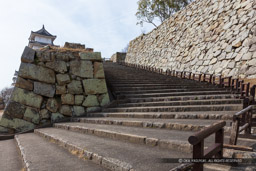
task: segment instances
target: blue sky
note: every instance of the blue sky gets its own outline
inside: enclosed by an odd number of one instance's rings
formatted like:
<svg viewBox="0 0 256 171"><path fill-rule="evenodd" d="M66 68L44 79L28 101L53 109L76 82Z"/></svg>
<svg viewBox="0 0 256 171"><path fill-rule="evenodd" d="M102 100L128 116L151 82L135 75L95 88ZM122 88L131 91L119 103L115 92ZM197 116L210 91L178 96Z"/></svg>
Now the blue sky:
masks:
<svg viewBox="0 0 256 171"><path fill-rule="evenodd" d="M0 85L0 90L3 88L11 85L14 72L19 68L20 62L20 58L24 48L28 43L28 39L30 32L39 30L44 23L46 29L52 34L58 36L54 43L63 46L65 42L72 42L81 43L102 53L102 57L110 58L112 54L123 49L129 42L131 40L138 36L144 31L148 32L155 28L149 24L145 24L143 28L136 24L137 20L135 14L137 10L137 0L0 0L0 20L1 24L0 31L0 56L1 60L0 65L0 74L1 78Z"/></svg>

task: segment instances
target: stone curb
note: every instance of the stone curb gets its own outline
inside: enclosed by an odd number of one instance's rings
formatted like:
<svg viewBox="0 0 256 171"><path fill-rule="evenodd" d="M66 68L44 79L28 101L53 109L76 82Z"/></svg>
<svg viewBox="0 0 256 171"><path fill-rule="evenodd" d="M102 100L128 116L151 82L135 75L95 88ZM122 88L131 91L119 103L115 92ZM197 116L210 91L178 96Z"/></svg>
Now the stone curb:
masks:
<svg viewBox="0 0 256 171"><path fill-rule="evenodd" d="M14 135L16 136L14 138L19 152L22 159L23 167L24 167L22 171L24 170L25 171L30 171L30 167L29 169L30 165L28 161L27 161L25 152L23 147L22 146L18 137L18 135Z"/></svg>
<svg viewBox="0 0 256 171"><path fill-rule="evenodd" d="M112 131L108 131L100 129L94 129L86 128L79 126L71 126L63 124L54 124L54 127L81 133L95 135L101 137L109 138L111 139L124 141L134 143L146 145L151 146L159 146L160 148L171 149L180 150L178 151L190 153L192 152L192 145L186 142L174 140L163 140L144 136L140 136L132 134L121 133Z"/></svg>
<svg viewBox="0 0 256 171"><path fill-rule="evenodd" d="M105 168L109 169L113 171L121 171L119 170L126 171L134 171L134 170L130 164L119 160L114 158L106 157L100 155L84 149L62 139L57 137L55 137L46 133L44 133L39 130L35 130L35 134L36 134L46 139L51 142L56 144L62 147L67 150L72 154L77 156L81 159L88 160L90 160L95 163Z"/></svg>

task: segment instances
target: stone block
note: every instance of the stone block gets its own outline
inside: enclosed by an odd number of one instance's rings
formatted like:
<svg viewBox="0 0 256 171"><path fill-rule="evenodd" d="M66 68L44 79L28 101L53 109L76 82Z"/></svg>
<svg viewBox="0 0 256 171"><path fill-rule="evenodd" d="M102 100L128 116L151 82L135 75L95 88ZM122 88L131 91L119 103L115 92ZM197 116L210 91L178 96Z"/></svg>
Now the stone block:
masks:
<svg viewBox="0 0 256 171"><path fill-rule="evenodd" d="M100 106L104 106L110 103L110 101L108 93L100 95L98 99L99 99Z"/></svg>
<svg viewBox="0 0 256 171"><path fill-rule="evenodd" d="M52 113L51 118L51 122L54 123L59 121L65 117L61 114L59 113Z"/></svg>
<svg viewBox="0 0 256 171"><path fill-rule="evenodd" d="M100 62L94 62L94 78L105 78L103 66L104 65Z"/></svg>
<svg viewBox="0 0 256 171"><path fill-rule="evenodd" d="M37 94L48 97L53 97L55 94L55 85L49 84L38 82L34 82L34 93Z"/></svg>
<svg viewBox="0 0 256 171"><path fill-rule="evenodd" d="M33 63L35 58L35 50L31 48L30 48L27 46L26 46L23 52L21 59L22 62L27 63Z"/></svg>
<svg viewBox="0 0 256 171"><path fill-rule="evenodd" d="M71 61L70 64L70 73L77 76L84 78L93 78L93 66L91 61L80 61L74 60L76 61Z"/></svg>
<svg viewBox="0 0 256 171"><path fill-rule="evenodd" d="M70 94L65 94L61 95L61 103L64 104L74 105L75 103L74 95Z"/></svg>
<svg viewBox="0 0 256 171"><path fill-rule="evenodd" d="M81 105L82 104L84 100L84 96L82 95L75 95L75 105Z"/></svg>
<svg viewBox="0 0 256 171"><path fill-rule="evenodd" d="M52 62L48 62L46 63L46 67L47 67L54 70L55 71L59 73L63 73L67 72L67 67L66 62L62 61L54 61Z"/></svg>
<svg viewBox="0 0 256 171"><path fill-rule="evenodd" d="M158 140L159 139L153 138L146 138L146 145L153 146L157 146Z"/></svg>
<svg viewBox="0 0 256 171"><path fill-rule="evenodd" d="M70 77L68 74L57 74L56 76L58 85L61 86L62 86L71 82Z"/></svg>
<svg viewBox="0 0 256 171"><path fill-rule="evenodd" d="M102 94L107 93L107 89L105 79L85 79L87 80L83 80L83 86L86 94L90 95L95 94Z"/></svg>
<svg viewBox="0 0 256 171"><path fill-rule="evenodd" d="M43 100L43 97L39 95L35 94L32 92L22 89L15 87L12 93L11 100L21 103L21 104L36 108L40 108L41 105Z"/></svg>
<svg viewBox="0 0 256 171"><path fill-rule="evenodd" d="M242 58L242 60L251 60L253 55L253 53L249 52L245 54L244 54Z"/></svg>
<svg viewBox="0 0 256 171"><path fill-rule="evenodd" d="M54 56L54 55L50 53L52 52L44 51L36 51L36 59L37 57L38 61L43 62L49 62L53 60Z"/></svg>
<svg viewBox="0 0 256 171"><path fill-rule="evenodd" d="M32 64L26 63L21 63L19 70L19 76L23 78L26 78L43 82L48 83L55 83L55 74L53 70Z"/></svg>
<svg viewBox="0 0 256 171"><path fill-rule="evenodd" d="M101 55L101 53L99 52L81 52L80 54L79 52L80 59L84 60L97 61L101 61L102 60Z"/></svg>
<svg viewBox="0 0 256 171"><path fill-rule="evenodd" d="M73 107L74 111L74 116L81 116L85 115L85 111L84 107L80 106L75 106Z"/></svg>
<svg viewBox="0 0 256 171"><path fill-rule="evenodd" d="M34 86L32 81L29 81L20 77L18 77L16 82L15 85L17 87L28 90L32 91Z"/></svg>
<svg viewBox="0 0 256 171"><path fill-rule="evenodd" d="M24 115L26 108L25 106L19 103L14 101L10 101L7 105L5 110L4 113L5 114L6 114L14 118L18 118L22 119Z"/></svg>
<svg viewBox="0 0 256 171"><path fill-rule="evenodd" d="M4 127L0 126L0 135L2 133L6 134L9 133L9 129Z"/></svg>
<svg viewBox="0 0 256 171"><path fill-rule="evenodd" d="M256 67L250 67L249 70L244 74L248 75L251 75L256 74Z"/></svg>
<svg viewBox="0 0 256 171"><path fill-rule="evenodd" d="M33 130L35 126L33 123L20 119L16 118L13 119L9 118L2 117L1 121L0 122L0 126L8 128L14 129L18 132L30 130Z"/></svg>
<svg viewBox="0 0 256 171"><path fill-rule="evenodd" d="M83 89L81 81L72 80L71 83L70 82L67 86L68 90L68 93L73 94L83 94Z"/></svg>
<svg viewBox="0 0 256 171"><path fill-rule="evenodd" d="M57 95L66 94L67 90L65 85L61 86L58 86L57 84L56 89L56 93Z"/></svg>
<svg viewBox="0 0 256 171"><path fill-rule="evenodd" d="M99 107L89 107L87 108L86 109L87 114L88 113L93 112L100 112L101 110L101 108Z"/></svg>
<svg viewBox="0 0 256 171"><path fill-rule="evenodd" d="M35 124L39 124L40 120L40 116L38 110L36 109L30 108L28 107L25 112L24 116L24 120L26 120Z"/></svg>
<svg viewBox="0 0 256 171"><path fill-rule="evenodd" d="M52 112L55 113L57 112L60 105L56 99L54 98L50 98L47 100L46 107L47 109Z"/></svg>
<svg viewBox="0 0 256 171"><path fill-rule="evenodd" d="M62 105L60 108L59 112L64 115L67 116L72 116L72 111L70 106L68 105Z"/></svg>
<svg viewBox="0 0 256 171"><path fill-rule="evenodd" d="M49 119L50 118L50 114L51 114L47 109L43 109L38 113L40 114L40 118L43 119Z"/></svg>
<svg viewBox="0 0 256 171"><path fill-rule="evenodd" d="M94 107L99 106L99 103L97 99L97 96L93 95L88 95L82 105L86 107Z"/></svg>

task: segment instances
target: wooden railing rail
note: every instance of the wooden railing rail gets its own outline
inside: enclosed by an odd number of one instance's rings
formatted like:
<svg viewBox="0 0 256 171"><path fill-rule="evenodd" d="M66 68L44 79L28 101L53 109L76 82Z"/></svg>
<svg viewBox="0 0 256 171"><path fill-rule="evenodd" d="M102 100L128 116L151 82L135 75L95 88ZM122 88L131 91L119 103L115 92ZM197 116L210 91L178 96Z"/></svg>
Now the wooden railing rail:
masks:
<svg viewBox="0 0 256 171"><path fill-rule="evenodd" d="M226 124L226 122L224 121L220 121L208 127L192 136L190 136L188 140L191 145L193 145L193 159L199 159L216 157L217 158L223 158L223 152L224 132L224 127ZM208 137L215 133L215 143L211 146L204 150L204 139ZM203 163L195 163L193 167L193 171L203 171Z"/></svg>
<svg viewBox="0 0 256 171"><path fill-rule="evenodd" d="M243 130L244 132L244 137L248 136L248 138L251 134L251 127L254 126L252 120L253 110L253 106L251 105L244 109L234 115L233 114L233 119L230 138L229 144L234 145L238 144L237 143L237 139L239 135Z"/></svg>

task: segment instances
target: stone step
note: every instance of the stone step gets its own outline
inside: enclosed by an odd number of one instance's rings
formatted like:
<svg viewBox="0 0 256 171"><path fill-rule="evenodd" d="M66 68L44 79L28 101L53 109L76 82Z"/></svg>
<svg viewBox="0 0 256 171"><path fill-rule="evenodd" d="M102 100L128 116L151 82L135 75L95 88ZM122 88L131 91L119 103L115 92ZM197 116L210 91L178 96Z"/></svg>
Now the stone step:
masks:
<svg viewBox="0 0 256 171"><path fill-rule="evenodd" d="M17 135L14 137L18 144L18 146L22 156L25 167L26 166L25 170L38 171L53 170L66 171L75 170L79 171L86 170L93 170L98 171L107 170L89 161L84 160L84 161L73 155L64 150L60 147L55 144L50 143L46 141L39 136L33 133ZM75 151L71 152L75 153Z"/></svg>
<svg viewBox="0 0 256 171"><path fill-rule="evenodd" d="M196 86L187 86L179 85L181 86L173 85L168 85L164 86L158 86L142 87L144 86L139 87L133 86L135 87L111 87L116 91L129 91L144 90L150 90L171 89L188 89L201 88L210 87L218 89L217 88L219 87L211 86L200 85Z"/></svg>
<svg viewBox="0 0 256 171"><path fill-rule="evenodd" d="M116 140L144 145L157 146L160 148L175 150L188 153L192 152L192 146L188 142L188 137L196 133L192 131L169 130L163 129L151 129L139 127L131 127L125 126L111 125L93 124L77 122L72 123L68 123L54 124L54 127L71 131L107 138ZM238 145L252 146L256 144L256 140L248 141L245 139L239 139ZM204 142L206 147L210 146L214 141L214 135L209 136ZM229 141L229 137L228 134L225 134L225 141L226 145Z"/></svg>
<svg viewBox="0 0 256 171"><path fill-rule="evenodd" d="M141 144L134 145L134 144L121 141L116 141L112 139L99 137L91 135L83 134L76 132L69 131L61 129L50 128L35 130L35 133L43 137L51 142L55 143L69 151L74 151L73 154L78 155L82 158L92 161L102 166L111 170L119 170L128 171L133 169L143 171L157 171L155 170L167 171L179 165L179 163L172 163L164 164L159 162L159 159L164 158L180 158L191 157L191 154L185 153L181 153L175 150L161 149L150 146L140 145Z"/></svg>
<svg viewBox="0 0 256 171"><path fill-rule="evenodd" d="M213 119L220 120L218 119L227 120L231 120L233 119L233 115L239 111L240 110L236 111L201 111L181 112L110 112L92 113L88 113L87 116L90 117L106 117L125 118L143 118L170 119Z"/></svg>
<svg viewBox="0 0 256 171"><path fill-rule="evenodd" d="M209 94L211 95L206 94L204 95L187 95L179 96L177 95L169 97L165 97L141 98L130 98L125 101L125 103L129 103L127 102L134 103L151 102L155 102L172 101L179 101L196 100L200 100L219 99L229 99L238 98L238 95L234 94L217 94L219 95L213 94Z"/></svg>
<svg viewBox="0 0 256 171"><path fill-rule="evenodd" d="M128 83L124 84L120 83L121 84L115 83L117 84L110 84L114 87L149 87L164 86L185 86L196 85L193 83L175 83L169 84L171 83L162 82L164 83L157 83L153 84L155 83L141 84L142 83L138 84L140 83L136 84L132 84Z"/></svg>
<svg viewBox="0 0 256 171"><path fill-rule="evenodd" d="M124 96L127 98L135 98L152 97L159 97L176 96L185 96L192 95L196 96L201 95L211 95L215 94L213 95L220 94L230 94L230 92L225 90L221 90L219 91L202 91L186 92L180 92L164 93L151 93L135 94L128 94Z"/></svg>
<svg viewBox="0 0 256 171"><path fill-rule="evenodd" d="M225 105L215 105L207 106L199 105L181 106L161 106L137 107L125 107L107 108L103 109L103 112L179 112L198 111L238 111L243 109L243 106L238 104L227 104Z"/></svg>
<svg viewBox="0 0 256 171"><path fill-rule="evenodd" d="M239 99L213 99L215 100L209 99L211 100L197 100L179 101L174 101L152 102L134 103L126 103L118 104L118 107L137 107L154 106L178 106L195 105L209 105L226 104L242 104L243 102L243 100Z"/></svg>
<svg viewBox="0 0 256 171"><path fill-rule="evenodd" d="M21 157L20 158L19 152L17 148L17 145L14 139L9 139L11 140L4 140L0 141L0 163L1 171L16 171L21 170L23 169Z"/></svg>
<svg viewBox="0 0 256 171"><path fill-rule="evenodd" d="M177 84L184 83L191 84L192 82L191 80L175 79L163 79L151 78L151 80L138 79L137 81L131 80L121 80L117 79L113 81L110 80L112 79L107 79L107 82L111 84L117 84L115 85L122 84L135 84L133 85L142 84Z"/></svg>
<svg viewBox="0 0 256 171"><path fill-rule="evenodd" d="M187 142L188 137L195 132L189 131L168 130L162 129L151 129L135 127L120 126L112 125L91 124L87 123L74 122L72 123L68 123L54 124L55 128L63 129L76 132L107 138L116 140L121 141L139 144L153 146L157 146L161 148L168 149L172 149L170 150L176 149L176 150L189 153L192 152L192 146Z"/></svg>
<svg viewBox="0 0 256 171"><path fill-rule="evenodd" d="M151 93L162 93L179 92L186 92L203 91L215 91L222 90L224 89L214 88L202 88L194 87L196 88L180 89L182 88L178 89L163 89L147 90L141 90L125 91L115 91L115 93L118 93L126 95L127 94L134 94Z"/></svg>
<svg viewBox="0 0 256 171"><path fill-rule="evenodd" d="M129 118L124 118L104 117L100 117L96 118L78 118L73 120L73 121L78 122L94 124L115 125L125 126L138 127L150 128L165 129L174 130L193 131L198 131L216 122L216 120L212 120L208 119L209 120L197 119L193 120L189 119L157 119ZM232 121L231 120L227 121L227 125L231 125Z"/></svg>

